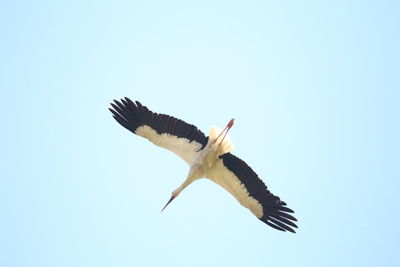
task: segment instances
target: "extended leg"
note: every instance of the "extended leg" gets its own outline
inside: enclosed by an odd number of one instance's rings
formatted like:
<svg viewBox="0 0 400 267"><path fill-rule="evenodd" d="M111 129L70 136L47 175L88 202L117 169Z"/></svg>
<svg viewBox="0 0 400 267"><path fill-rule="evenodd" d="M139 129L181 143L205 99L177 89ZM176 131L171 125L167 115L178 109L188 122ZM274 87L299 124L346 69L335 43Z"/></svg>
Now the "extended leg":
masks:
<svg viewBox="0 0 400 267"><path fill-rule="evenodd" d="M219 142L219 146L225 138L228 132L233 125L234 123L234 119L231 119L225 128L218 136L213 142L212 144L214 144L224 132L225 132L225 133L220 143Z"/></svg>

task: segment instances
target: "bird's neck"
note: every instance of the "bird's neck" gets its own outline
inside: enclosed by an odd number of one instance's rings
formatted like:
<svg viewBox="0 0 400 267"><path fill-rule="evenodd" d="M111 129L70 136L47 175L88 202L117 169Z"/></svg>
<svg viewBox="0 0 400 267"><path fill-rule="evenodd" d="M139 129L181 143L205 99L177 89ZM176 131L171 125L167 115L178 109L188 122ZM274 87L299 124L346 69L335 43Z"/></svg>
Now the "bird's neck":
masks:
<svg viewBox="0 0 400 267"><path fill-rule="evenodd" d="M204 176L203 175L203 174L201 166L198 164L191 166L186 179L182 184L181 186L177 188L176 192L179 194L181 192L194 181Z"/></svg>

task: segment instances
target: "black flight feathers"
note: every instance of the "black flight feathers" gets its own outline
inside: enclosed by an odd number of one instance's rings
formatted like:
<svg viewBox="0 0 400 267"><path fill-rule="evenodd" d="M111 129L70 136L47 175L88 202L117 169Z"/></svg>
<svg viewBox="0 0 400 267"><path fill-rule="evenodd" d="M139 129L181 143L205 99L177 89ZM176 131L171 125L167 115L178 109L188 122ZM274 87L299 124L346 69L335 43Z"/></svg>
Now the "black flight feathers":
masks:
<svg viewBox="0 0 400 267"><path fill-rule="evenodd" d="M207 145L208 139L196 126L187 123L181 120L168 115L155 113L150 110L137 101L133 102L128 97L119 101L114 100L114 103L111 103L113 109L109 109L112 113L115 120L128 130L134 133L138 127L145 125L150 127L160 134L166 133L200 143L202 146L201 150ZM292 228L298 228L293 221L297 221L296 218L289 214L294 211L286 207L286 203L280 200L280 198L272 194L267 187L254 171L243 161L229 152L220 156L225 166L239 178L246 188L250 196L257 200L263 207L263 217L259 219L277 230L295 232Z"/></svg>
<svg viewBox="0 0 400 267"><path fill-rule="evenodd" d="M142 105L138 100L134 102L125 96L125 99L121 99L121 102L114 100L115 104L111 103L113 109L109 109L113 114L113 116L117 122L127 129L134 133L138 127L145 125L149 126L159 134L166 133L200 143L202 145L201 150L207 145L208 139L196 126L187 123L181 120L171 116L163 114L159 114L151 111L146 107Z"/></svg>
<svg viewBox="0 0 400 267"><path fill-rule="evenodd" d="M292 221L297 221L297 219L288 213L294 213L293 210L286 207L286 203L280 200L280 198L272 194L264 183L252 169L241 159L230 153L227 153L219 157L223 160L223 164L232 172L236 175L246 188L250 196L257 200L263 207L263 217L259 219L277 230L295 232L292 228L297 228L297 225Z"/></svg>

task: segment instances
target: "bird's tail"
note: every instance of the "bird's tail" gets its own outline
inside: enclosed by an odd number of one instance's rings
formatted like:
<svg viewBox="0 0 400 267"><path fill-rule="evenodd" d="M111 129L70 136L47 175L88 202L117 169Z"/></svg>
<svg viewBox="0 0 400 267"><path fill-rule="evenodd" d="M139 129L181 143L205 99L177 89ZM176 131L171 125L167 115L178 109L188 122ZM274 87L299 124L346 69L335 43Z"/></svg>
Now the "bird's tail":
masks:
<svg viewBox="0 0 400 267"><path fill-rule="evenodd" d="M213 146L214 147L217 149L217 153L220 155L227 153L232 151L234 147L233 146L232 142L228 134L226 135L221 144L220 143L223 137L223 133L220 137L220 135L222 131L223 130L215 126L211 127L209 135L209 142L213 142L217 137L218 139Z"/></svg>

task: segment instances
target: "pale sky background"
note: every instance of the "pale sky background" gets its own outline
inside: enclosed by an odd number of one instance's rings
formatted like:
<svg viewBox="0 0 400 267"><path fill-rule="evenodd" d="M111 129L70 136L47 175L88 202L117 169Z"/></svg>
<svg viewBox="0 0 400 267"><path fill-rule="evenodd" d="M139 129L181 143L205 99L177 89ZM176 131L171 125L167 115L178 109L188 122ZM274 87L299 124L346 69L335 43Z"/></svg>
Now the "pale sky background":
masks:
<svg viewBox="0 0 400 267"><path fill-rule="evenodd" d="M0 1L0 117L1 121L0 188L0 267L136 266L400 266L399 164L400 12L399 1L196 1L29 1ZM230 134L235 146L234 153L246 161L268 185L271 191L281 197L296 212L299 228L295 235L274 230L260 221L221 188L207 180L196 181L161 214L160 211L174 189L184 180L188 167L179 158L130 133L114 121L107 109L111 100L126 96L140 101L154 111L173 115L194 124L207 133L212 125L224 127L231 117L237 120Z"/></svg>

